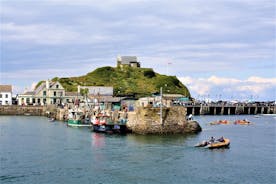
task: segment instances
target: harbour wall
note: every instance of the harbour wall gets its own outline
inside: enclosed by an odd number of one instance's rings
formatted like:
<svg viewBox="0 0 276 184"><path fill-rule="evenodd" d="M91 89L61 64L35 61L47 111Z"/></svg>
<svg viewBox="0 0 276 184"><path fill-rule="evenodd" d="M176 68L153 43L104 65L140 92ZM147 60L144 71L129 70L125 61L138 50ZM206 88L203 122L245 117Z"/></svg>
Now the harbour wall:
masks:
<svg viewBox="0 0 276 184"><path fill-rule="evenodd" d="M46 111L47 107L45 106L24 106L12 105L8 106L0 105L0 115L22 115L39 116L45 116Z"/></svg>
<svg viewBox="0 0 276 184"><path fill-rule="evenodd" d="M186 109L180 106L176 107L164 108L162 110L162 120L160 114L160 108L145 107L141 107L137 108L134 112L128 112L128 121L127 125L128 129L132 130L132 132L139 134L172 134L193 133L200 132L201 128L197 122L193 121L186 121Z"/></svg>

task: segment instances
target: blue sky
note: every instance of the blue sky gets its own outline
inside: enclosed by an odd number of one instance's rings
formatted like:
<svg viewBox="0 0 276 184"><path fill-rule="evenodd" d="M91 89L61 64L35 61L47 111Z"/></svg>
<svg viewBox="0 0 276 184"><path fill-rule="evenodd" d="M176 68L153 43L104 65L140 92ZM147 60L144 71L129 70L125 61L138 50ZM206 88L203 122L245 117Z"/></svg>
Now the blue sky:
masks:
<svg viewBox="0 0 276 184"><path fill-rule="evenodd" d="M108 0L104 1L94 0L0 0L0 18L1 68L0 84L13 84L14 93L22 93L26 88L31 89L38 81L57 77L80 76L103 66L115 66L117 55L137 55L143 67L150 67L159 73L177 76L189 89L193 97L201 99L209 98L213 99L238 100L275 100L276 86L275 33L276 21L275 0L168 0Z"/></svg>

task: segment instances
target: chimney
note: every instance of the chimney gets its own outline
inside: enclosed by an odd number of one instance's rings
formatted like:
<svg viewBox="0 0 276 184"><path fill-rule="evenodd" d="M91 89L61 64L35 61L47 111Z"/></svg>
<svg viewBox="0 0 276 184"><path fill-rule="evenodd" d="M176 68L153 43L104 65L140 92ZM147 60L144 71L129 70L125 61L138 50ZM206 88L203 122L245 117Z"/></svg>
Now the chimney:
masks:
<svg viewBox="0 0 276 184"><path fill-rule="evenodd" d="M49 89L49 80L46 80L46 89Z"/></svg>

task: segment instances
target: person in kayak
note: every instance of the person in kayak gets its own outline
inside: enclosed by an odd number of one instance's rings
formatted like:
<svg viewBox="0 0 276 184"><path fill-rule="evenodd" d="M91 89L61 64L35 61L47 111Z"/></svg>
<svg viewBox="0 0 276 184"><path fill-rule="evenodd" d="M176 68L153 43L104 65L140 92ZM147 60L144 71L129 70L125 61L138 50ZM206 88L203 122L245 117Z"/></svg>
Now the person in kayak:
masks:
<svg viewBox="0 0 276 184"><path fill-rule="evenodd" d="M223 136L218 139L217 140L217 141L222 142L224 142L224 137Z"/></svg>
<svg viewBox="0 0 276 184"><path fill-rule="evenodd" d="M215 142L215 138L212 136L208 142L210 143L214 143Z"/></svg>

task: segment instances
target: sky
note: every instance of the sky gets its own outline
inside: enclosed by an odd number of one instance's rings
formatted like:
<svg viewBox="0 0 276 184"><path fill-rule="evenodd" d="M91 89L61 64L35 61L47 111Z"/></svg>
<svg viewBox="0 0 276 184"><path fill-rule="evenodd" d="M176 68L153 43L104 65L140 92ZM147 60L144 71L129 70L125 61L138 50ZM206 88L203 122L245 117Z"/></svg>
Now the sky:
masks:
<svg viewBox="0 0 276 184"><path fill-rule="evenodd" d="M80 76L104 66L116 66L116 56L132 55L137 56L143 68L151 68L161 74L177 76L180 81L190 89L192 97L201 100L207 99L216 100L247 100L260 101L275 100L276 96L276 29L275 0L134 0L18 0L0 0L0 72L0 84L13 84L13 94L22 93L26 90L31 90L37 82L56 77L65 77Z"/></svg>

